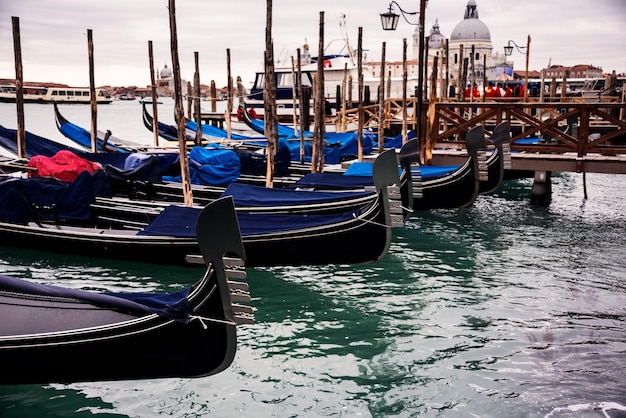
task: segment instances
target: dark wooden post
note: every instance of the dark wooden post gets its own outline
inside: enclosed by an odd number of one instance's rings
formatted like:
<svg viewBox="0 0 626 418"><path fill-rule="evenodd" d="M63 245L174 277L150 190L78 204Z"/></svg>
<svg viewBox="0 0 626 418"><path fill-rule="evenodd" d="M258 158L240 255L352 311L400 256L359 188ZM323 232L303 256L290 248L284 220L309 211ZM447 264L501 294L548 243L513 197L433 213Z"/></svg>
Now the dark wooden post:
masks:
<svg viewBox="0 0 626 418"><path fill-rule="evenodd" d="M193 120L192 110L193 104L193 99L191 96L191 94L193 90L191 82L187 82L187 90L186 94L187 102L187 114L188 119Z"/></svg>
<svg viewBox="0 0 626 418"><path fill-rule="evenodd" d="M347 89L352 87L347 87L348 77L347 63L344 63L344 69L341 88L342 92L341 99L341 130L344 131L347 129L347 116L346 112L347 108Z"/></svg>
<svg viewBox="0 0 626 418"><path fill-rule="evenodd" d="M322 172L324 164L323 146L324 132L324 77L323 60L324 52L324 13L322 10L319 14L319 33L318 52L317 73L315 83L315 95L314 102L315 106L314 119L314 130L311 173Z"/></svg>
<svg viewBox="0 0 626 418"><path fill-rule="evenodd" d="M342 131L341 125L342 127L341 118L341 100L342 94L341 85L337 84L335 87L335 114L336 116L335 121L336 129L337 133Z"/></svg>
<svg viewBox="0 0 626 418"><path fill-rule="evenodd" d="M227 139L230 141L232 138L232 120L231 120L233 108L233 80L231 72L231 61L230 50L228 47L226 51L227 57L227 87L228 91L227 102L227 106L225 118L227 127ZM246 109L243 110L246 111Z"/></svg>
<svg viewBox="0 0 626 418"><path fill-rule="evenodd" d="M364 97L364 84L362 62L363 58L362 39L362 27L358 27L358 44L357 48L358 60L357 67L358 65L358 130L357 134L358 142L358 161L363 161L363 145L362 143L363 139L364 117L364 111L363 107Z"/></svg>
<svg viewBox="0 0 626 418"><path fill-rule="evenodd" d="M436 123L435 113L436 113L435 105L436 101L436 88L438 68L438 57L434 56L433 67L431 77L431 84L428 111L428 119L424 155L424 165L432 165L432 158L433 138L436 134L438 129Z"/></svg>
<svg viewBox="0 0 626 418"><path fill-rule="evenodd" d="M273 187L274 164L274 159L276 151L277 136L276 105L276 101L275 92L276 94L272 33L272 0L266 0L266 19L265 42L265 77L264 100L264 132L267 139L267 145L266 156L267 160L266 179L266 187L270 188Z"/></svg>
<svg viewBox="0 0 626 418"><path fill-rule="evenodd" d="M92 29L87 29L88 41L88 47L89 69L90 92L91 114L91 150L93 153L97 153L97 100L95 86L94 67L93 46Z"/></svg>
<svg viewBox="0 0 626 418"><path fill-rule="evenodd" d="M304 165L305 159L305 139L304 135L305 127L305 123L307 123L308 115L309 103L305 99L304 89L302 81L301 60L301 51L299 47L297 50L297 72L298 94L299 120L299 124L300 132L299 136L300 140L300 163Z"/></svg>
<svg viewBox="0 0 626 418"><path fill-rule="evenodd" d="M153 55L153 46L152 41L149 41L148 44L149 64L150 68L151 91L152 101L153 123L153 141L155 146L158 147L159 143L158 127L157 98L157 93L155 77L155 73Z"/></svg>
<svg viewBox="0 0 626 418"><path fill-rule="evenodd" d="M353 107L353 99L352 95L353 89L353 81L352 74L348 76L347 96L348 109L352 109Z"/></svg>
<svg viewBox="0 0 626 418"><path fill-rule="evenodd" d="M464 94L467 83L467 79L464 76L464 67L463 44L460 45L458 68L458 75L457 82L458 86L457 99L459 101L464 101Z"/></svg>
<svg viewBox="0 0 626 418"><path fill-rule="evenodd" d="M14 47L15 73L16 75L16 95L17 117L17 148L18 158L26 158L25 130L23 92L23 70L21 52L21 46L19 22L19 17L12 17L12 23Z"/></svg>
<svg viewBox="0 0 626 418"><path fill-rule="evenodd" d="M403 59L402 63L403 67L402 84L402 142L404 145L407 141L407 80L407 39L403 37ZM420 114L416 114L416 120L422 116ZM418 90L418 94L422 95L422 92Z"/></svg>
<svg viewBox="0 0 626 418"><path fill-rule="evenodd" d="M199 61L199 54L196 50L194 53L195 70L194 75L194 106L195 120L197 124L197 128L195 142L196 145L202 145L202 129L201 106L201 91L200 84Z"/></svg>
<svg viewBox="0 0 626 418"><path fill-rule="evenodd" d="M169 0L169 13L171 41L170 45L174 80L175 94L175 117L177 125L178 145L180 157L181 173L181 179L183 190L184 206L193 206L193 197L189 175L189 170L185 131L185 125L184 110L182 96L182 82L180 72L180 68L177 41L177 34L175 8L175 0Z"/></svg>
<svg viewBox="0 0 626 418"><path fill-rule="evenodd" d="M378 122L378 151L379 153L383 152L384 143L384 139L385 101L384 87L385 79L385 70L386 48L386 42L383 42L382 45L381 62L380 75L380 80L378 92L379 113Z"/></svg>
<svg viewBox="0 0 626 418"><path fill-rule="evenodd" d="M210 86L211 108L211 112L216 112L216 105L217 95L215 81L211 79Z"/></svg>

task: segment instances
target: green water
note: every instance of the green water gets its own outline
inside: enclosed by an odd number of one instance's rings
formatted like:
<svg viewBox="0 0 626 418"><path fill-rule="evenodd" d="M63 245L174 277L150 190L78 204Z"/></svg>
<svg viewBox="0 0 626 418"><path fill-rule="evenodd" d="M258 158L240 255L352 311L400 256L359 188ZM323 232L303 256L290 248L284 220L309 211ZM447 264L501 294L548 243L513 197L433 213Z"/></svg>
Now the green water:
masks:
<svg viewBox="0 0 626 418"><path fill-rule="evenodd" d="M583 199L582 175L566 174L553 178L553 201L546 209L529 205L530 181L511 181L496 195L481 196L470 209L423 212L412 218L404 230L395 232L389 255L373 264L247 269L257 324L239 327L239 347L233 366L218 375L200 379L175 379L40 386L0 386L0 417L85 416L266 417L311 417L326 416L365 417L597 417L626 415L626 204L626 183L620 175L587 175L588 200ZM10 248L0 248L0 272L41 281L96 290L172 290L194 281L199 273L196 269L157 266L55 256ZM129 356L141 356L128 346Z"/></svg>

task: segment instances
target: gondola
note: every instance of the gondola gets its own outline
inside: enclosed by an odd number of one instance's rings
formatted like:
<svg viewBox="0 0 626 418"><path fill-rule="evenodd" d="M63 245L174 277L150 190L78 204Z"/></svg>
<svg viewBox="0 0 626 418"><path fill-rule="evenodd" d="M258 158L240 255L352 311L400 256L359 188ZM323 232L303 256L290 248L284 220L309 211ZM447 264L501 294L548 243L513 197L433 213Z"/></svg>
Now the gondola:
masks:
<svg viewBox="0 0 626 418"><path fill-rule="evenodd" d="M59 111L57 103L53 103L56 124L57 128L64 136L80 146L89 149L92 145L91 133L83 128L75 124L68 121ZM110 130L106 132L97 131L97 151L118 152L128 153L134 150L146 148L140 144L122 140L113 136Z"/></svg>
<svg viewBox="0 0 626 418"><path fill-rule="evenodd" d="M169 378L193 378L213 375L230 367L236 353L237 343L236 324L253 322L252 307L232 303L250 301L247 284L229 281L229 277L245 278L245 271L241 269L245 255L238 228L232 199L224 198L210 204L199 214L197 227L199 247L207 270L200 280L190 287L174 293L97 293L26 281L0 274L0 360L4 365L0 378L1 385L64 383Z"/></svg>
<svg viewBox="0 0 626 418"><path fill-rule="evenodd" d="M404 170L412 173L413 193L413 210L460 208L470 206L475 200L479 192L478 150L485 147L484 131L482 126L476 126L467 133L465 138L467 151L469 155L465 163L458 167L448 167L450 172L442 172L428 168L431 166L413 166L420 158L419 147L416 140L407 141L406 151L400 155L400 163Z"/></svg>
<svg viewBox="0 0 626 418"><path fill-rule="evenodd" d="M118 209L110 208L109 214L94 212L93 176L83 171L74 182L60 185L42 184L35 179L13 179L0 183L0 243L57 252L155 263L184 264L188 262L188 255L198 253L194 227L200 208L169 204L152 219L143 206L128 203L125 211L133 216L124 218ZM379 156L374 163L373 176L376 190L362 195L355 194L354 199L364 198L360 204L343 211L322 209L314 213L306 210L298 213L277 209L277 203L269 204L266 210L240 208L237 212L250 266L370 262L377 260L386 254L391 238L392 219L402 226L403 222L401 214L392 217L387 187L391 184L398 185L399 181L395 154L391 151ZM316 202L306 202L300 206L305 209Z"/></svg>

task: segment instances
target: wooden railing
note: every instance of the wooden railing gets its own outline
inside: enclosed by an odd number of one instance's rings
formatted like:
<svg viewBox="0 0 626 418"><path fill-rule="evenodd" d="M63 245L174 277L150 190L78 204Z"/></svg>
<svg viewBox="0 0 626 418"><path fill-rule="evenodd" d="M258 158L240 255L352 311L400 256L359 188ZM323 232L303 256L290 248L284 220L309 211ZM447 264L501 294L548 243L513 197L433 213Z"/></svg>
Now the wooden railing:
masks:
<svg viewBox="0 0 626 418"><path fill-rule="evenodd" d="M508 121L512 131L511 148L519 151L549 153L576 153L579 158L589 154L613 155L626 153L626 103L610 98L603 100L575 97L556 102L547 101L539 102L533 98L524 103L518 98L493 101L461 102L452 101L446 102L424 103L420 138L426 138L421 143L424 159L428 164L428 156L435 148L464 148L464 134L477 125L482 124L488 137L496 125L503 121ZM404 113L410 128L416 127L416 98L407 98L405 113L402 98L386 100L382 126L387 129L401 126ZM364 126L379 127L379 105L364 106ZM337 118L338 130L341 130L340 119L343 125L358 124L358 108L339 112ZM539 137L543 139L542 144L515 144L516 140L529 137ZM435 114L428 117L428 112L434 110ZM429 119L433 124L428 127Z"/></svg>

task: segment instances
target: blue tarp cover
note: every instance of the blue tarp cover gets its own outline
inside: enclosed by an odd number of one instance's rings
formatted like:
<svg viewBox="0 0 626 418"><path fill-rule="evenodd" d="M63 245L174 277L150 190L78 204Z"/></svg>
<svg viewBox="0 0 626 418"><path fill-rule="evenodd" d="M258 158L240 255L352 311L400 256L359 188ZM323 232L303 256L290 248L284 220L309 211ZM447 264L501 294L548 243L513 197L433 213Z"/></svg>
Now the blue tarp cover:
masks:
<svg viewBox="0 0 626 418"><path fill-rule="evenodd" d="M323 215L297 215L275 214L254 214L238 211L237 215L242 236L262 234L331 224L352 219L360 213L356 210L337 214ZM138 235L161 235L179 237L196 237L195 227L201 208L181 206L169 206L151 222L148 226L138 233Z"/></svg>
<svg viewBox="0 0 626 418"><path fill-rule="evenodd" d="M27 131L26 134L26 147L25 154L30 157L37 155L42 155L47 157L51 157L61 150L68 150L76 152L75 148L38 136ZM0 146L9 150L17 154L17 130L5 128L0 125Z"/></svg>
<svg viewBox="0 0 626 418"><path fill-rule="evenodd" d="M433 166L427 166L423 165L415 170L419 170L422 180L433 179L448 176L461 167L460 165Z"/></svg>
<svg viewBox="0 0 626 418"><path fill-rule="evenodd" d="M295 184L296 187L320 188L342 190L364 187L365 186L373 186L373 179L371 175L346 175L331 173L308 173L298 180Z"/></svg>
<svg viewBox="0 0 626 418"><path fill-rule="evenodd" d="M247 184L237 183L232 183L227 187L221 196L232 196L236 207L262 207L281 206L295 204L305 204L337 201L342 199L372 194L368 192L331 192L315 191L295 190L275 188L269 188Z"/></svg>
<svg viewBox="0 0 626 418"><path fill-rule="evenodd" d="M386 149L390 149L392 148L399 149L403 146L402 139L402 134L399 134L393 137L385 137L383 147ZM416 138L416 133L413 129L407 132L407 141ZM378 138L376 134L372 138L372 147L377 150L378 147Z"/></svg>
<svg viewBox="0 0 626 418"><path fill-rule="evenodd" d="M341 162L343 157L358 155L358 134L354 132L345 132L341 133L333 132L326 132L324 136L324 154L325 162L329 164L337 164ZM278 136L289 140L292 161L299 161L299 129L295 134L293 128L279 123L277 127ZM364 132L362 141L364 154L370 154L372 151L372 141L378 137L375 133ZM309 131L304 131L305 141L305 160L310 163L312 152L312 144L311 140L313 133ZM257 132L264 132L264 121L257 119L253 119L252 124ZM340 149L337 152L336 148Z"/></svg>
<svg viewBox="0 0 626 418"><path fill-rule="evenodd" d="M64 123L58 128L66 137L87 148L90 148L92 144L91 141L91 133L83 128L79 126L69 122L68 123ZM129 151L125 149L112 144L107 143L107 147L116 151L117 152L128 153ZM102 150L103 139L97 137L97 145L99 150Z"/></svg>
<svg viewBox="0 0 626 418"><path fill-rule="evenodd" d="M538 144L541 142L541 138L534 137L531 137L527 138L522 138L518 139L513 142L514 144L529 145Z"/></svg>
<svg viewBox="0 0 626 418"><path fill-rule="evenodd" d="M102 308L111 309L117 309L143 314L155 313L165 317L186 322L192 310L187 301L190 288L173 293L149 293L145 292L123 293L102 293L90 292L51 285L31 282L5 275L0 275L0 290L26 294L77 299Z"/></svg>
<svg viewBox="0 0 626 418"><path fill-rule="evenodd" d="M240 175L240 159L233 150L214 148L210 149L196 146L189 152L189 162L190 180L192 184L213 185L221 185L228 184L237 180ZM163 181L181 182L181 176L172 177L168 176L163 176Z"/></svg>
<svg viewBox="0 0 626 418"><path fill-rule="evenodd" d="M209 124L202 124L202 133L209 136L226 139L228 138L228 134L226 130L213 126ZM231 132L231 138L234 140L243 140L256 138L257 137L243 135ZM193 131L197 131L198 127L197 122L193 121L187 121L186 124L187 128Z"/></svg>
<svg viewBox="0 0 626 418"><path fill-rule="evenodd" d="M43 218L48 219L58 218L63 219L88 219L90 214L90 205L95 201L94 180L88 172L82 172L72 183L66 183L46 178L20 179L11 179L0 182L0 221L25 224L31 219Z"/></svg>

